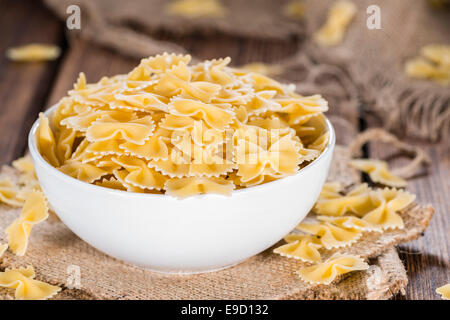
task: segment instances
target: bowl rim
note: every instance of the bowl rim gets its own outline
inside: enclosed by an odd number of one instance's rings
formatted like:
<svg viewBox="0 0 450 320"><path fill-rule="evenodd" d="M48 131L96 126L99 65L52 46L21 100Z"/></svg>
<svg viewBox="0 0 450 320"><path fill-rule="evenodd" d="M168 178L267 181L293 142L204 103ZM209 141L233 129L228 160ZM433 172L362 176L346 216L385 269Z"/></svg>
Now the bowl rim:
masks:
<svg viewBox="0 0 450 320"><path fill-rule="evenodd" d="M94 191L105 192L125 196L123 195L142 198L160 198L175 199L179 200L178 198L164 194L139 193L102 187L94 184L84 182L63 173L58 170L46 161L38 151L35 137L40 121L37 117L30 130L28 136L28 147L33 161L37 161L39 165L42 165L47 168L58 177L68 183L73 183L81 187L90 188ZM180 200L186 200L191 199L209 197L225 197L228 199L232 198L234 194L240 194L253 191L257 191L258 189L270 187L285 182L290 179L294 179L299 175L308 170L316 166L318 162L325 157L325 155L333 151L336 141L334 128L329 119L323 114L327 129L330 133L329 141L325 148L319 156L306 166L302 168L294 174L262 184L236 190L233 190L230 196L226 196L215 194L204 194L196 195ZM48 116L57 109L58 104L56 104L42 112L47 116Z"/></svg>

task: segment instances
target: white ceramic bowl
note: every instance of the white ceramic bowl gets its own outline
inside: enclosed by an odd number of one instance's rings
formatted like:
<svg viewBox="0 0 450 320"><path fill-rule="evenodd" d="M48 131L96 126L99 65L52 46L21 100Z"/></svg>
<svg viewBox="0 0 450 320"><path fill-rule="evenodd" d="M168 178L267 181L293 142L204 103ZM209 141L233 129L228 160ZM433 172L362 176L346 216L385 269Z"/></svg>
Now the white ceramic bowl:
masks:
<svg viewBox="0 0 450 320"><path fill-rule="evenodd" d="M285 236L307 215L317 198L326 179L332 157L335 141L334 130L327 119L327 126L330 133L329 145L317 159L294 175L261 185L234 191L231 197L209 194L196 196L180 200L166 195L134 193L104 188L79 181L60 172L45 161L37 150L35 135L39 122L35 122L29 134L29 147L39 182L52 208L65 224L69 228L82 239L99 250L119 259L135 264L147 267L155 271L189 273L212 271L236 264L267 249ZM55 107L45 112L49 116Z"/></svg>

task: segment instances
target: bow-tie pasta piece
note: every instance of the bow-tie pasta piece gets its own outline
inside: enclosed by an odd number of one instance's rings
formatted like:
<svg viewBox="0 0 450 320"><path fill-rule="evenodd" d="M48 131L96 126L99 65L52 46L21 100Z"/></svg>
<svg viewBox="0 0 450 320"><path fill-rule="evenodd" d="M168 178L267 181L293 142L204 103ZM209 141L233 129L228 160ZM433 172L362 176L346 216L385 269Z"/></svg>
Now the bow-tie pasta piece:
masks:
<svg viewBox="0 0 450 320"><path fill-rule="evenodd" d="M254 90L257 92L262 91L273 90L277 92L279 94L286 95L292 92L294 88L292 85L286 85L279 83L279 82L268 77L258 73L249 73L251 81L253 84Z"/></svg>
<svg viewBox="0 0 450 320"><path fill-rule="evenodd" d="M73 129L71 128L61 127L57 135L56 150L57 155L60 162L61 163L62 163L71 157L73 145L77 136L77 132Z"/></svg>
<svg viewBox="0 0 450 320"><path fill-rule="evenodd" d="M188 65L191 59L191 55L180 55L164 53L164 54L142 59L139 65L130 72L127 76L127 80L138 81L149 81L153 80L152 75L165 73L173 67L181 63Z"/></svg>
<svg viewBox="0 0 450 320"><path fill-rule="evenodd" d="M316 203L314 207L314 211L318 214L322 215L335 216L341 216L347 213L353 213L364 212L368 205L370 208L370 191L366 183L358 186L353 189L346 195L341 195L339 194L335 197L330 197L330 193L322 193ZM326 197L322 198L323 194Z"/></svg>
<svg viewBox="0 0 450 320"><path fill-rule="evenodd" d="M184 157L178 152L173 149L169 152L169 158L166 160L153 160L149 161L148 166L155 169L165 175L169 176L170 178L174 178L179 177L177 178L185 177L189 176L190 164L189 165L190 160L188 160Z"/></svg>
<svg viewBox="0 0 450 320"><path fill-rule="evenodd" d="M448 285L445 285L436 289L436 293L440 294L442 298L442 299L449 300L450 300L450 284L446 284Z"/></svg>
<svg viewBox="0 0 450 320"><path fill-rule="evenodd" d="M142 93L126 94L116 94L115 97L116 100L110 103L111 109L121 109L148 113L152 113L158 111L168 112L168 108L167 104L169 101L169 99L163 96L158 95L146 92Z"/></svg>
<svg viewBox="0 0 450 320"><path fill-rule="evenodd" d="M80 73L77 83L74 85L74 89L69 91L69 96L76 102L83 105L87 105L93 107L104 107L109 105L114 99L114 93L121 89L122 87L121 83L117 81L114 77L110 78L104 77L97 83L93 84L86 84L86 79L84 73Z"/></svg>
<svg viewBox="0 0 450 320"><path fill-rule="evenodd" d="M130 142L126 142L122 143L119 147L126 153L136 157L142 158L149 161L168 160L169 154L169 149L168 145L170 140L171 132L161 127L159 127L149 139L142 145L138 145Z"/></svg>
<svg viewBox="0 0 450 320"><path fill-rule="evenodd" d="M36 135L37 144L39 151L46 161L50 163L53 166L59 166L59 161L56 152L56 144L54 135L49 124L49 120L43 113L39 113L39 126Z"/></svg>
<svg viewBox="0 0 450 320"><path fill-rule="evenodd" d="M121 144L125 142L122 140L110 139L112 140L104 140L93 142L88 145L85 150L86 157L83 157L83 162L90 161L87 159L98 158L108 155L116 155L120 156L125 154L126 152L124 149L120 148Z"/></svg>
<svg viewBox="0 0 450 320"><path fill-rule="evenodd" d="M245 106L248 116L255 115L259 115L265 113L269 111L278 111L281 109L281 105L277 102L272 99L277 95L277 92L273 90L267 90L261 91L256 93L253 99L251 99Z"/></svg>
<svg viewBox="0 0 450 320"><path fill-rule="evenodd" d="M219 0L175 0L166 6L165 11L169 14L193 19L194 18L219 18L225 16L228 10L221 4Z"/></svg>
<svg viewBox="0 0 450 320"><path fill-rule="evenodd" d="M146 116L136 119L115 119L108 115L106 115L95 121L88 129L86 133L86 137L90 142L101 141L111 139L122 139L128 142L140 145L143 145L147 139L151 136L155 128L155 126L151 116Z"/></svg>
<svg viewBox="0 0 450 320"><path fill-rule="evenodd" d="M280 176L285 176L295 174L298 170L298 165L303 161L299 152L300 146L296 141L289 136L286 136L271 144L267 150L251 142L246 141L242 139L238 140L236 151L238 170L237 174L243 182L246 182L254 179L262 174L267 167L271 169Z"/></svg>
<svg viewBox="0 0 450 320"><path fill-rule="evenodd" d="M371 159L356 159L349 162L351 166L368 174L372 181L378 183L393 187L404 187L408 184L405 180L389 171L387 163L383 161Z"/></svg>
<svg viewBox="0 0 450 320"><path fill-rule="evenodd" d="M306 122L313 117L317 116L328 110L328 102L319 95L307 96L301 96L296 94L292 94L292 97L286 98L275 99L281 106L279 112L287 114L287 120L290 125L295 125L302 124Z"/></svg>
<svg viewBox="0 0 450 320"><path fill-rule="evenodd" d="M320 241L325 248L328 249L339 248L348 246L354 243L361 238L362 232L358 230L354 229L348 229L335 226L330 223L326 222L320 223L300 223L297 227L297 229L303 232L314 235L320 238Z"/></svg>
<svg viewBox="0 0 450 320"><path fill-rule="evenodd" d="M320 200L329 199L333 199L342 196L341 192L343 191L343 187L340 182L329 182L325 183L320 193L319 198Z"/></svg>
<svg viewBox="0 0 450 320"><path fill-rule="evenodd" d="M227 66L231 61L229 57L222 59L215 59L201 63L200 63L193 67L193 74L192 81L203 81L210 82L218 84L222 86L230 86L236 82L236 78Z"/></svg>
<svg viewBox="0 0 450 320"><path fill-rule="evenodd" d="M339 276L350 272L366 270L370 267L368 264L358 256L352 255L342 255L338 253L332 256L324 262L298 270L297 273L303 281L313 284L321 284L328 285L335 281Z"/></svg>
<svg viewBox="0 0 450 320"><path fill-rule="evenodd" d="M113 170L113 175L116 180L121 183L124 188L129 192L141 193L145 193L147 191L146 190L130 184L125 181L125 179L128 175L129 173L127 170L123 169L115 169L117 170Z"/></svg>
<svg viewBox="0 0 450 320"><path fill-rule="evenodd" d="M186 178L176 178L168 180L165 185L165 189L167 194L181 199L199 194L204 194L211 193L229 196L234 188L234 184L230 180L226 180L222 178L208 177L188 177Z"/></svg>
<svg viewBox="0 0 450 320"><path fill-rule="evenodd" d="M160 127L169 130L175 130L188 129L193 127L194 125L195 120L193 118L185 116L179 116L170 114L166 114L165 118L161 119Z"/></svg>
<svg viewBox="0 0 450 320"><path fill-rule="evenodd" d="M9 248L18 256L23 256L27 250L29 237L33 226L47 219L48 215L48 209L47 202L43 193L39 191L31 191L29 194L22 209L20 216L5 230L7 236Z"/></svg>
<svg viewBox="0 0 450 320"><path fill-rule="evenodd" d="M197 99L203 102L208 103L217 95L221 89L220 85L202 81L191 82L191 72L188 66L183 63L179 63L164 74L160 78L157 85L155 85L155 89L156 93L167 97L172 97L176 95L180 95L186 98L190 98Z"/></svg>
<svg viewBox="0 0 450 320"><path fill-rule="evenodd" d="M341 0L335 2L331 7L328 12L328 16L327 20L325 24L320 30L315 33L314 37L314 41L321 46L327 47L339 45L343 41L347 27L353 19L357 11L357 7L353 2L346 0Z"/></svg>
<svg viewBox="0 0 450 320"><path fill-rule="evenodd" d="M61 52L60 48L58 46L46 44L29 44L18 47L10 48L6 51L6 55L10 60L15 61L27 62L44 61L54 60L58 58Z"/></svg>
<svg viewBox="0 0 450 320"><path fill-rule="evenodd" d="M301 261L314 263L321 262L321 258L320 254L318 250L323 246L316 237L296 234L289 234L285 239L288 243L279 247L274 249L274 253L280 254L282 256L301 260Z"/></svg>
<svg viewBox="0 0 450 320"><path fill-rule="evenodd" d="M211 127L218 130L222 131L226 129L232 121L234 116L234 112L214 105L202 103L202 102L189 99L173 99L169 105L169 109L172 114L180 116L189 116L195 119L202 120L206 123Z"/></svg>
<svg viewBox="0 0 450 320"><path fill-rule="evenodd" d="M396 189L384 189L382 190L376 190L371 193L371 198L373 209L366 213L362 218L363 220L380 227L384 229L404 229L404 222L398 212L404 209L412 203L415 199L415 195Z"/></svg>
<svg viewBox="0 0 450 320"><path fill-rule="evenodd" d="M0 272L0 287L15 289L15 298L22 300L42 300L51 298L58 293L61 289L60 287L54 286L41 281L35 280L34 267L30 266L26 268L12 269L7 269L3 272Z"/></svg>
<svg viewBox="0 0 450 320"><path fill-rule="evenodd" d="M124 180L126 183L142 189L148 189L150 190L155 189L159 190L163 189L165 183L167 179L164 175L158 172L154 169L148 167L146 162L142 160L137 158L127 157L121 156L123 157L116 157L112 158L113 161L122 167L129 173L125 176Z"/></svg>
<svg viewBox="0 0 450 320"><path fill-rule="evenodd" d="M318 220L328 222L339 227L347 229L353 229L358 230L364 232L382 232L382 227L375 225L373 225L369 222L359 218L352 216L339 216L335 217L331 216L318 216L317 218Z"/></svg>
<svg viewBox="0 0 450 320"><path fill-rule="evenodd" d="M215 156L207 151L200 150L202 151L195 154L194 158L189 168L188 176L203 177L217 177L225 175L232 172L236 168L236 164L220 157L219 156Z"/></svg>
<svg viewBox="0 0 450 320"><path fill-rule="evenodd" d="M83 163L80 161L74 160L70 160L60 167L58 169L62 172L72 177L87 183L92 183L95 181L108 174L108 172L92 164L88 163Z"/></svg>
<svg viewBox="0 0 450 320"><path fill-rule="evenodd" d="M115 178L115 176L113 176L108 179L104 179L95 182L95 185L107 188L125 191L128 189L123 185L124 184Z"/></svg>
<svg viewBox="0 0 450 320"><path fill-rule="evenodd" d="M20 207L23 205L23 201L18 197L19 189L10 179L6 178L1 180L0 181L0 203L4 203L15 207Z"/></svg>

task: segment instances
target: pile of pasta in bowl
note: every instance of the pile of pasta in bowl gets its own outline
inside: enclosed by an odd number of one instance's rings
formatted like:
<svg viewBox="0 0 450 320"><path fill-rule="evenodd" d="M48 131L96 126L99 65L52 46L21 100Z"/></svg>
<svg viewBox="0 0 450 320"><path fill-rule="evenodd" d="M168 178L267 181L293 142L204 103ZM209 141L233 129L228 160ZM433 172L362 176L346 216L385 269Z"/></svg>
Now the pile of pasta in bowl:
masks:
<svg viewBox="0 0 450 320"><path fill-rule="evenodd" d="M329 134L323 112L328 110L328 102L319 95L303 96L295 92L295 86L282 84L261 74L229 67L230 58L205 61L190 66L190 55L163 54L144 59L128 74L104 77L96 83L88 84L82 72L69 95L59 101L54 112L48 118L40 113L40 124L36 136L39 151L46 161L65 174L85 182L104 187L132 192L166 194L181 198L203 193L231 194L234 189L246 188L276 180L294 174L317 158L328 145Z"/></svg>

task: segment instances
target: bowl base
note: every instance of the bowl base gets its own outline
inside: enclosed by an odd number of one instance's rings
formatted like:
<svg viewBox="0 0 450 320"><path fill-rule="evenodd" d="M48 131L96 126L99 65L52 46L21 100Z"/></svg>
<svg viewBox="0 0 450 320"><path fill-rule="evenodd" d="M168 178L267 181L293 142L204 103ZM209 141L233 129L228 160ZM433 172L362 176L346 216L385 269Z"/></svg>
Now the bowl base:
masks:
<svg viewBox="0 0 450 320"><path fill-rule="evenodd" d="M209 273L215 272L227 269L237 265L243 262L248 259L246 259L235 263L221 267L217 268L203 270L195 271L174 270L169 270L153 269L150 267L140 266L145 270L157 273L169 275L191 275Z"/></svg>

